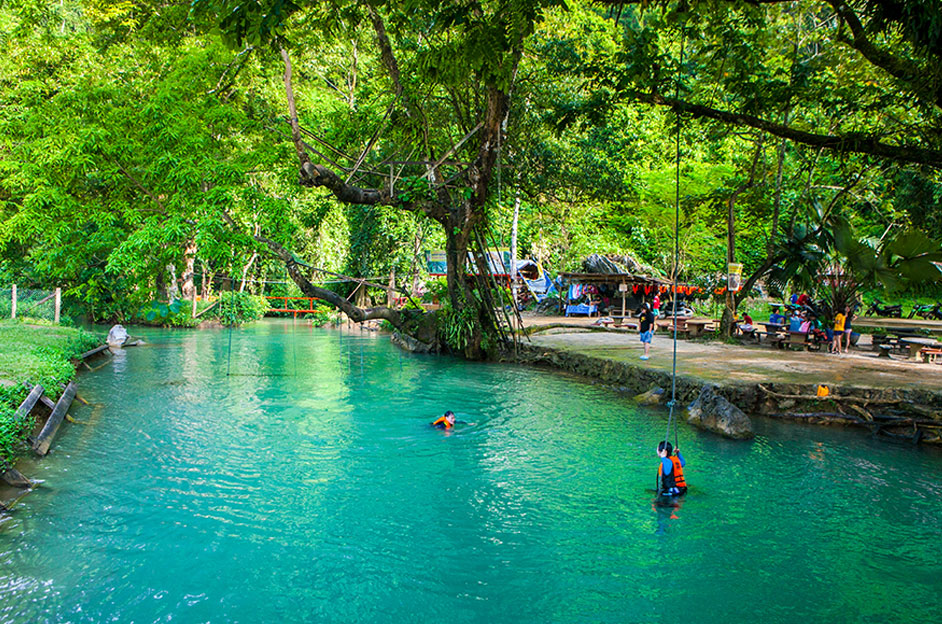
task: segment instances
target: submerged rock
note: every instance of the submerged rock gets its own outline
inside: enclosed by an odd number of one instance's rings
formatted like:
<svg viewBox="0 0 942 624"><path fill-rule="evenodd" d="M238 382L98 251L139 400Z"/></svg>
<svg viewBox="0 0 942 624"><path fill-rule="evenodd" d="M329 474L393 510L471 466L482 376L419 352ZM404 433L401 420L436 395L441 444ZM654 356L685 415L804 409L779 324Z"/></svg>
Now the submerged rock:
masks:
<svg viewBox="0 0 942 624"><path fill-rule="evenodd" d="M657 405L661 403L665 396L665 392L662 388L655 386L649 390L634 397L634 400L640 404L647 405Z"/></svg>
<svg viewBox="0 0 942 624"><path fill-rule="evenodd" d="M716 392L715 386L708 384L702 388L699 396L687 407L688 415L687 422L699 428L711 431L730 438L739 439L747 439L755 436L751 421L745 413Z"/></svg>
<svg viewBox="0 0 942 624"><path fill-rule="evenodd" d="M424 343L412 337L400 332L394 332L391 338L391 342L402 349L414 353L429 353L434 352L435 346Z"/></svg>
<svg viewBox="0 0 942 624"><path fill-rule="evenodd" d="M109 332L107 338L107 342L110 347L122 347L127 341L129 336L125 328L122 325L118 324L112 327Z"/></svg>

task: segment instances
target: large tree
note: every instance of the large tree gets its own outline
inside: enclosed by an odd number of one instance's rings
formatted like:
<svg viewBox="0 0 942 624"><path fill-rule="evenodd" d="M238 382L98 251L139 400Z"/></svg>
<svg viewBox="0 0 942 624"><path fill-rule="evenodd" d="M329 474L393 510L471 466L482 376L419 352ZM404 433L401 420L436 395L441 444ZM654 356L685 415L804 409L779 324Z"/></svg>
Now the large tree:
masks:
<svg viewBox="0 0 942 624"><path fill-rule="evenodd" d="M482 3L419 2L327 3L268 0L246 3L233 0L197 0L196 9L213 14L234 46L250 44L279 53L284 61L286 98L302 186L325 188L340 202L366 206L387 206L424 215L440 225L446 240L448 294L452 310L461 312L469 330L462 346L469 357L481 356L487 333L495 327L492 293L468 272L469 251L483 251L488 207L497 165L506 136L519 63L527 40L550 0L523 0ZM310 31L333 32L370 28L377 53L373 56L385 69L387 114L378 128L362 127L364 149L353 165L344 166L310 150L305 141L304 110L298 110L293 89L292 57L304 54L303 43ZM356 320L384 318L401 328L407 324L400 312L383 307L360 309L336 294L309 283L289 249L260 236L283 260L302 291L335 304ZM488 272L481 254L474 254L477 276Z"/></svg>

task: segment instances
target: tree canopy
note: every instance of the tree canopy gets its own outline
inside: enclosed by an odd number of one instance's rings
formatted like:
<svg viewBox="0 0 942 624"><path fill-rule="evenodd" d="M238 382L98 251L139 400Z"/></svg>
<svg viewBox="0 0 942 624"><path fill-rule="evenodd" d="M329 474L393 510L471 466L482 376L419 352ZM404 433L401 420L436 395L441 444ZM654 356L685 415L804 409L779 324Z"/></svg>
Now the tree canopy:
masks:
<svg viewBox="0 0 942 624"><path fill-rule="evenodd" d="M930 0L844 2L839 0L634 2L519 0L456 3L425 0L320 2L197 0L191 6L151 0L122 3L74 0L51 4L20 0L0 6L6 53L0 62L0 279L61 286L95 318L125 318L150 302L232 287L319 295L360 318L385 318L400 327L411 322L398 311L346 301L353 285L329 284L328 271L373 281L394 272L404 293L424 280L424 251L445 249L449 258L448 303L454 312L473 308L464 348L472 355L487 347L499 294L466 268L467 252L509 244L513 203L520 205L519 251L556 270L575 269L589 252L627 254L669 275L672 269L675 142L680 128L681 250L678 278L707 281L723 271L729 256L745 263L753 283L803 279L794 267L872 256L871 269L857 268L865 288L933 289L942 212L942 45L942 21ZM906 257L920 265L890 274L872 264L898 269Z"/></svg>

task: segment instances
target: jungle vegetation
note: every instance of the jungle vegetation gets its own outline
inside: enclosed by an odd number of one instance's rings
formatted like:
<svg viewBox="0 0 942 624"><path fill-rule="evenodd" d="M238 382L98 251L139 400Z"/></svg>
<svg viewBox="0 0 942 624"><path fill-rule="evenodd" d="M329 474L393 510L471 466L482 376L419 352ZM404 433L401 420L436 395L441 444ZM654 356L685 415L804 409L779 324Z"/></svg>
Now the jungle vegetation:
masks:
<svg viewBox="0 0 942 624"><path fill-rule="evenodd" d="M152 0L4 0L0 13L0 282L59 287L81 312L99 320L128 320L147 307L226 290L318 296L358 320L376 318L420 335L424 315L412 306L396 309L355 296L337 274L386 284L392 272L401 295L410 297L424 279L424 251L445 249L449 262L439 329L451 349L476 358L498 345L494 309L503 304L499 290L463 262L469 251L509 246L514 211L519 212L518 256L532 256L553 271L577 269L588 253L627 254L683 281L711 284L731 260L744 263L748 286L821 288L822 276L840 274L842 287L827 293L838 304L863 290L900 296L939 295L942 234L942 20L935 0L683 0L677 1L441 0L195 0L192 4ZM679 161L680 259L673 263L675 178ZM740 301L728 298L729 315Z"/></svg>

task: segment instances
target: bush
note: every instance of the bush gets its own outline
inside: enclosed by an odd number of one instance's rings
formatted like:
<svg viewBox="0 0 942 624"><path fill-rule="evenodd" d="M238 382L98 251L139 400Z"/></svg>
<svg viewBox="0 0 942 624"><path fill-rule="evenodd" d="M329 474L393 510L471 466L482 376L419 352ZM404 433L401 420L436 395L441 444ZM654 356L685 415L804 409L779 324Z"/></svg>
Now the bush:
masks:
<svg viewBox="0 0 942 624"><path fill-rule="evenodd" d="M165 327L183 327L190 328L198 326L199 320L192 317L192 301L178 299L169 304L153 301L141 308L134 317L136 322L146 325L151 325Z"/></svg>
<svg viewBox="0 0 942 624"><path fill-rule="evenodd" d="M263 317L270 307L267 299L262 296L257 296L242 292L227 291L220 293L218 306L215 310L216 316L225 326L236 326L257 320Z"/></svg>
<svg viewBox="0 0 942 624"><path fill-rule="evenodd" d="M448 297L447 277L439 277L429 280L426 284L426 291L422 298L423 302L428 303L436 299L441 302L447 301Z"/></svg>

